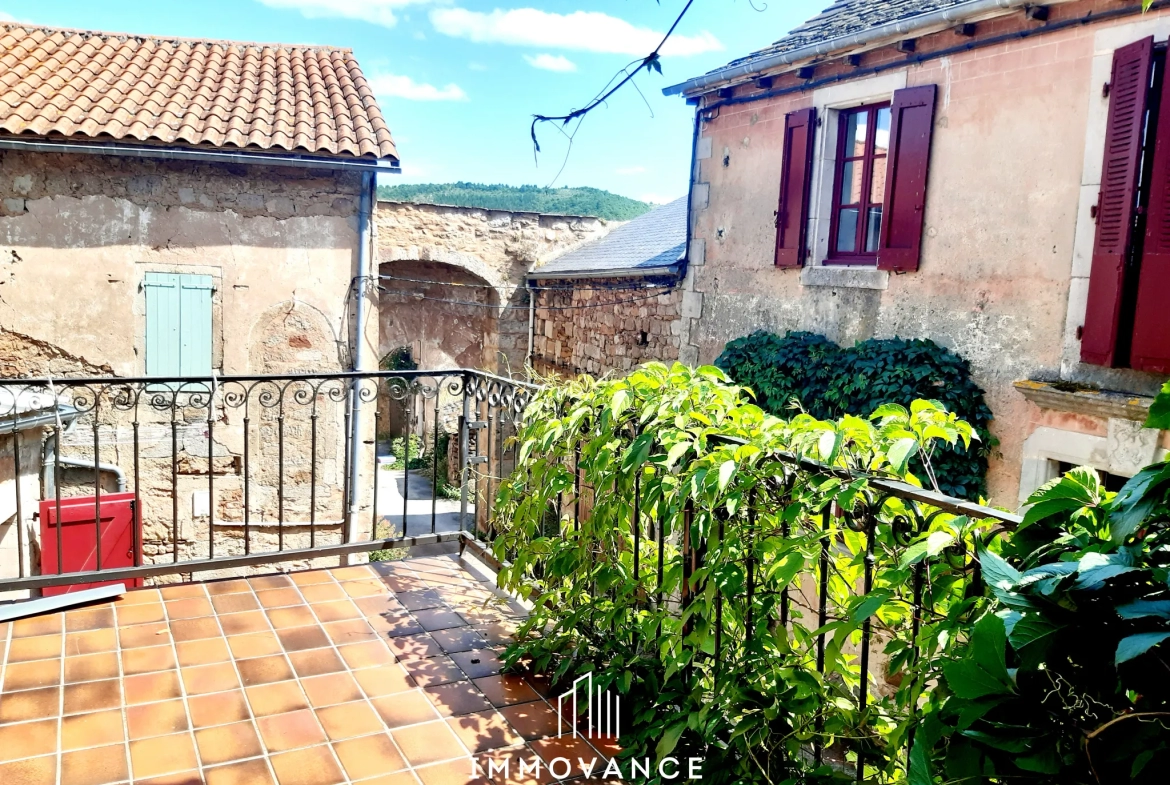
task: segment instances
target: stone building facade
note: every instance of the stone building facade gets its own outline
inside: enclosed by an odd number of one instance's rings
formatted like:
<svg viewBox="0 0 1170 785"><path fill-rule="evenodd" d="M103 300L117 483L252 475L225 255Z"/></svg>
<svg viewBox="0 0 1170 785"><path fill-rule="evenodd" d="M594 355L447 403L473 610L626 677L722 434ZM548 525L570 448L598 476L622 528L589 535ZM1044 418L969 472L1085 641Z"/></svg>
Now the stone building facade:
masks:
<svg viewBox="0 0 1170 785"><path fill-rule="evenodd" d="M992 456L988 480L992 501L1012 507L1068 463L1080 463L1123 478L1170 447L1170 436L1140 428L1149 399L1168 374L1084 361L1081 335L1095 326L1087 314L1107 125L1118 95L1108 87L1119 50L1146 41L1159 63L1170 29L1170 11L1096 0L1075 0L1034 8L1022 3L881 4L849 0L836 5L775 45L670 89L698 103L690 263L682 297L683 362L711 362L729 341L762 328L774 332L809 330L844 344L875 337L929 338L967 359L995 417L991 430L1000 442ZM874 255L842 259L833 248L840 219L842 119L893 106L904 125L885 126L883 167L918 156L921 178L899 193L918 214L885 221ZM915 136L904 142L895 135L912 126ZM906 243L886 242L898 231ZM1170 126L1165 108L1159 129Z"/></svg>

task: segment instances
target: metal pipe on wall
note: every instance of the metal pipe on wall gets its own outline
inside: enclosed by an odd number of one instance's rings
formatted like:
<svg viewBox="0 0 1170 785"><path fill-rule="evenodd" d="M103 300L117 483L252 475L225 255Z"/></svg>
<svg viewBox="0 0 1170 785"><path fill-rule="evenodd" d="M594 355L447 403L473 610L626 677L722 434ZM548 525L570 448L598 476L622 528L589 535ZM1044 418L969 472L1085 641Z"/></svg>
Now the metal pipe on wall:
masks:
<svg viewBox="0 0 1170 785"><path fill-rule="evenodd" d="M372 213L377 179L369 172L362 174L362 187L359 204L358 249L357 275L354 282L355 310L354 345L351 371L365 370L366 359L365 332L367 314L366 293L371 276ZM364 423L361 413L360 379L355 379L350 394L351 419L349 497L346 542L353 542L357 536L357 504L360 474L360 461L363 443L362 434Z"/></svg>

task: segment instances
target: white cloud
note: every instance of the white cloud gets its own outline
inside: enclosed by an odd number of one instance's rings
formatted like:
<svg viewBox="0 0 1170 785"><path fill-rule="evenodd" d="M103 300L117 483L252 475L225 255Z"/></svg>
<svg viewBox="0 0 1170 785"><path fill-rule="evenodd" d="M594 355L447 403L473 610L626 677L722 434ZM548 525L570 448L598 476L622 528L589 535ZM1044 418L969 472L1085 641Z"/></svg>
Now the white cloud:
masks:
<svg viewBox="0 0 1170 785"><path fill-rule="evenodd" d="M498 43L545 48L555 48L639 56L651 52L661 41L663 33L634 25L622 19L598 12L578 11L565 15L529 8L506 10L496 9L489 13L477 12L459 8L439 8L431 11L430 18L436 30L445 35L466 39L479 43ZM694 36L672 35L663 48L663 54L683 56L721 50L723 45L709 32L704 31Z"/></svg>
<svg viewBox="0 0 1170 785"><path fill-rule="evenodd" d="M441 88L427 83L416 83L411 77L389 74L382 74L369 79L371 88L376 95L420 101L466 101L468 97L458 85L451 83Z"/></svg>
<svg viewBox="0 0 1170 785"><path fill-rule="evenodd" d="M577 70L577 65L565 57L560 55L554 55L542 53L535 56L524 55L524 58L529 64L538 69L559 72L573 72Z"/></svg>
<svg viewBox="0 0 1170 785"><path fill-rule="evenodd" d="M303 16L310 19L332 17L355 19L391 28L398 22L394 10L418 2L424 2L428 0L259 0L265 5L276 8L300 11Z"/></svg>
<svg viewBox="0 0 1170 785"><path fill-rule="evenodd" d="M624 167L616 169L616 174L624 176L646 173L646 167L639 165L634 165L636 166Z"/></svg>

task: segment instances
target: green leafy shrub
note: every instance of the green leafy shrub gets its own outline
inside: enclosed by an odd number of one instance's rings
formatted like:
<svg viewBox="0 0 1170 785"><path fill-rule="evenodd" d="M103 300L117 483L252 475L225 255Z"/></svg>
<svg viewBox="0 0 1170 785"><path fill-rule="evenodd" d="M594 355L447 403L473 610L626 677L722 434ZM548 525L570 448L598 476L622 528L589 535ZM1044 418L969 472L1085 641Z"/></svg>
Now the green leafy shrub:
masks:
<svg viewBox="0 0 1170 785"><path fill-rule="evenodd" d="M729 342L716 362L734 381L751 389L762 408L783 417L796 401L805 411L820 419L833 419L848 414L865 416L882 404L892 402L907 406L915 399L936 400L973 426L981 439L973 450L960 445L941 445L930 461L942 493L975 500L986 493L985 477L990 449L996 444L987 427L992 418L980 388L971 381L968 362L956 354L928 340L871 339L843 349L822 336L807 332L790 332L783 337L762 331ZM926 480L926 467L916 460L911 469Z"/></svg>
<svg viewBox="0 0 1170 785"><path fill-rule="evenodd" d="M769 415L717 369L650 363L622 379L578 379L542 388L526 409L519 428L517 468L500 486L495 509L495 555L509 562L499 574L500 585L532 600L533 610L504 659L512 668L524 663L564 684L588 672L599 689L617 689L632 712L621 739L623 758L704 757L704 782L828 783L849 779L837 766L815 764L809 752L818 742L840 757L864 750L868 782L903 780L905 751L921 695L985 601L972 592L974 574L966 559L993 524L923 508L923 530L909 533L894 523L913 517L904 501L877 497L868 478L801 469L785 452L849 472L870 472L918 484L906 467L918 452L972 439L972 427L933 402L881 406L868 420L848 415L832 422L791 410L788 420ZM873 695L863 711L854 697L867 684L850 646L857 647L866 623L886 637L890 671L901 676L897 689ZM802 579L815 574L822 558L829 601L823 671L818 669L817 614L801 596ZM867 558L864 522L876 512L873 589L861 593ZM917 577L930 613L915 639L912 609ZM576 521L574 491L580 481L590 509Z"/></svg>

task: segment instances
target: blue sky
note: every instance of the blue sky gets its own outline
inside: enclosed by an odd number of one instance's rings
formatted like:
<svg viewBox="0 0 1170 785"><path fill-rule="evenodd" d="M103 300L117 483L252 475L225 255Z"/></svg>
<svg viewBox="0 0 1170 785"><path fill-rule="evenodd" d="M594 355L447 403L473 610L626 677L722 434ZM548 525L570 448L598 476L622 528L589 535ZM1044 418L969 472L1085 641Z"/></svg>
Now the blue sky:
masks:
<svg viewBox="0 0 1170 785"><path fill-rule="evenodd" d="M662 96L659 90L768 44L819 11L829 0L754 0L757 10L746 0L696 0L663 56L663 75L639 74L639 91L627 88L583 122L566 163L567 141L551 126L540 130L543 151L535 162L527 130L533 113L560 114L585 104L621 67L652 49L683 6L684 0L444 0L203 0L199 3L42 0L36 3L0 1L3 16L45 25L158 35L345 46L353 49L374 89L399 147L404 174L384 182L450 182L459 180L514 184L595 186L636 198L663 201L685 194L693 109L680 98Z"/></svg>

